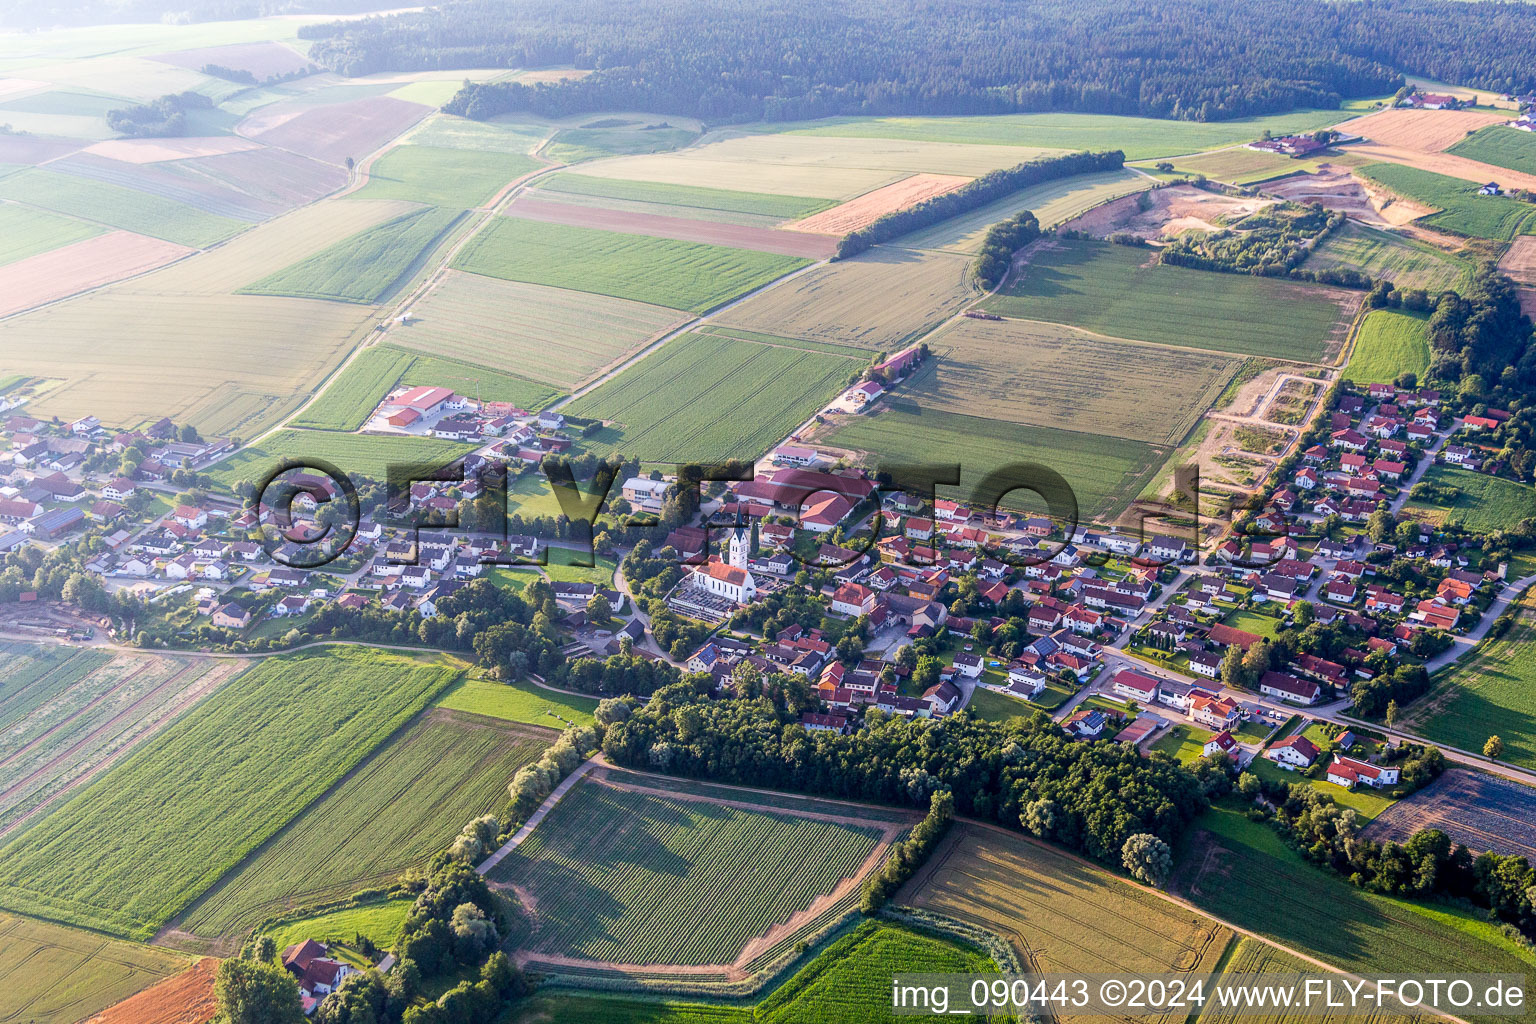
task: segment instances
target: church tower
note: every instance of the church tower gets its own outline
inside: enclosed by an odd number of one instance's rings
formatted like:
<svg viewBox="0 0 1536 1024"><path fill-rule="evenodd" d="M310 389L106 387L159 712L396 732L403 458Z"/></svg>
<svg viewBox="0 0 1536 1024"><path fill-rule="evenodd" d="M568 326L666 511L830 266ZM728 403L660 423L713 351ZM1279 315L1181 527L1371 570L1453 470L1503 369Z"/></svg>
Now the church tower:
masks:
<svg viewBox="0 0 1536 1024"><path fill-rule="evenodd" d="M732 532L730 537L728 551L728 565L743 568L747 567L751 551L750 535L745 525L739 523Z"/></svg>

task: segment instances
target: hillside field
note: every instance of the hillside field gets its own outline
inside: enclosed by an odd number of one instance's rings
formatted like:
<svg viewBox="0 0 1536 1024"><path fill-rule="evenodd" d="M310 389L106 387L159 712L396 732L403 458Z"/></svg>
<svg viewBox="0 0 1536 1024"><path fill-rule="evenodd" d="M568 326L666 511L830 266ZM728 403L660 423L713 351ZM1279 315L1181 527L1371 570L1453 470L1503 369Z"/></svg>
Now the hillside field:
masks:
<svg viewBox="0 0 1536 1024"><path fill-rule="evenodd" d="M1071 176L1030 186L971 211L948 218L933 226L900 236L893 244L916 249L936 249L971 254L979 252L986 231L993 224L1010 217L1022 210L1032 211L1043 229L1061 224L1104 202L1150 187L1153 181L1124 168L1117 170Z"/></svg>
<svg viewBox="0 0 1536 1024"><path fill-rule="evenodd" d="M1388 309L1377 309L1368 314L1361 324L1350 361L1341 372L1342 378L1352 380L1357 384L1390 383L1403 373L1411 372L1424 381L1430 362L1428 318L1425 314L1406 313Z"/></svg>
<svg viewBox="0 0 1536 1024"><path fill-rule="evenodd" d="M599 700L543 689L526 680L507 683L483 679L466 678L449 689L437 702L438 707L514 722L562 730L571 725L590 725Z"/></svg>
<svg viewBox="0 0 1536 1024"><path fill-rule="evenodd" d="M507 217L501 217L471 240L452 262L456 269L514 281L561 287L698 313L704 312L808 264L808 260L747 250ZM635 274L636 267L646 267L645 274Z"/></svg>
<svg viewBox="0 0 1536 1024"><path fill-rule="evenodd" d="M246 222L205 212L151 193L41 168L32 168L0 178L0 197L59 213L132 231L195 248L201 248L225 239L249 227Z"/></svg>
<svg viewBox="0 0 1536 1024"><path fill-rule="evenodd" d="M7 264L101 234L103 229L98 226L12 202L0 203L0 265Z"/></svg>
<svg viewBox="0 0 1536 1024"><path fill-rule="evenodd" d="M326 790L454 679L458 671L442 663L356 647L327 647L318 652L272 657L253 667L63 806L12 840L0 854L0 906L127 937L146 938Z"/></svg>
<svg viewBox="0 0 1536 1024"><path fill-rule="evenodd" d="M1314 976L1318 972L1316 966L1254 938L1243 936L1238 939L1221 968L1222 975L1281 974ZM1368 1012L1336 1013L1272 1013L1263 1017L1267 1024L1289 1024L1293 1021L1314 1021L1320 1024L1410 1024L1427 1019L1378 1007ZM1232 1008L1219 1007L1213 999L1198 1014L1198 1024L1226 1024L1247 1019L1247 1015Z"/></svg>
<svg viewBox="0 0 1536 1024"><path fill-rule="evenodd" d="M120 941L46 922L0 915L0 1020L44 1024L73 1024L187 967L189 959L169 951Z"/></svg>
<svg viewBox="0 0 1536 1024"><path fill-rule="evenodd" d="M1006 316L1063 323L1120 338L1306 362L1324 362L1342 341L1359 294L1320 286L1156 264L1150 249L1083 240L1044 240L1027 250L1027 265L1012 274L998 294L980 303L983 309Z"/></svg>
<svg viewBox="0 0 1536 1024"><path fill-rule="evenodd" d="M1410 499L1404 509L1436 523L1458 522L1467 530L1478 533L1485 533L1506 528L1536 513L1536 487L1444 464L1436 464L1426 471L1423 481L1441 487L1455 487L1461 492L1449 507Z"/></svg>
<svg viewBox="0 0 1536 1024"><path fill-rule="evenodd" d="M490 201L509 182L548 165L523 154L417 144L413 142L390 149L369 167L367 184L351 196L358 199L404 199L457 210L479 207Z"/></svg>
<svg viewBox="0 0 1536 1024"><path fill-rule="evenodd" d="M777 220L792 220L810 216L835 204L829 200L693 186L686 186L606 178L569 172L563 172L540 179L537 189L568 195L575 195L672 207L708 213L734 213L759 215Z"/></svg>
<svg viewBox="0 0 1536 1024"><path fill-rule="evenodd" d="M311 938L324 942L334 938L349 943L358 933L368 937L382 948L389 948L398 937L401 927L414 901L407 897L324 912L310 916L285 920L273 926L268 932L279 950Z"/></svg>
<svg viewBox="0 0 1536 1024"><path fill-rule="evenodd" d="M1469 284L1474 266L1472 262L1399 234L1349 221L1324 238L1315 248L1304 264L1305 269L1354 268L1373 278L1390 280L1400 289L1420 288L1433 293L1464 288Z"/></svg>
<svg viewBox="0 0 1536 1024"><path fill-rule="evenodd" d="M1499 167L1530 173L1536 169L1536 135L1501 125L1494 125L1477 131L1458 142L1447 151L1452 154Z"/></svg>
<svg viewBox="0 0 1536 1024"><path fill-rule="evenodd" d="M269 916L297 906L322 905L363 888L380 885L445 847L466 822L482 814L498 812L506 800L506 786L517 769L541 756L556 734L548 730L511 726L476 716L440 710L428 714L378 748L363 764L204 895L180 918L180 928L203 936L237 935Z"/></svg>
<svg viewBox="0 0 1536 1024"><path fill-rule="evenodd" d="M1418 218L1416 224L1474 237L1508 241L1521 234L1536 234L1536 207L1505 196L1478 196L1479 183L1393 163L1371 163L1358 168L1356 172L1401 195L1436 208L1442 211Z"/></svg>

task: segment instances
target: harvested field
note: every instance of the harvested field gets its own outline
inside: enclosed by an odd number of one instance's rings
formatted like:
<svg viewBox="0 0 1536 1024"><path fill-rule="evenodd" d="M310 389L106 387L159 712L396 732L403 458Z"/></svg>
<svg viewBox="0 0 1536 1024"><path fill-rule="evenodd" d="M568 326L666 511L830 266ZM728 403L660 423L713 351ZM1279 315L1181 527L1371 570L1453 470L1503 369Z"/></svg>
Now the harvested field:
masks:
<svg viewBox="0 0 1536 1024"><path fill-rule="evenodd" d="M1433 208L1400 199L1378 190L1373 190L1361 179L1354 176L1348 168L1323 163L1314 174L1302 174L1268 183L1264 187L1265 191L1282 199L1304 204L1319 203L1328 209L1342 212L1363 223L1380 228L1398 227L1433 212Z"/></svg>
<svg viewBox="0 0 1536 1024"><path fill-rule="evenodd" d="M1067 430L1090 431L1156 444L1178 444L1220 394L1241 364L1239 360L1194 350L1159 347L1099 336L1061 325L1029 321L994 322L964 319L951 322L926 339L935 357L895 394L891 402L914 401L923 408Z"/></svg>
<svg viewBox="0 0 1536 1024"><path fill-rule="evenodd" d="M0 178L0 197L193 247L203 247L225 239L248 226L243 221L206 213L165 197L111 183L43 169L30 169Z"/></svg>
<svg viewBox="0 0 1536 1024"><path fill-rule="evenodd" d="M591 228L738 248L819 260L828 258L836 252L836 239L808 233L804 226L789 230L733 225L716 221L605 209L598 207L539 199L521 196L504 211L507 216L540 222Z"/></svg>
<svg viewBox="0 0 1536 1024"><path fill-rule="evenodd" d="M275 104L247 117L236 129L238 134L327 163L342 164L348 156L359 162L432 112L431 107L383 96L370 96L316 107L291 104Z"/></svg>
<svg viewBox="0 0 1536 1024"><path fill-rule="evenodd" d="M1024 250L1024 265L1015 269L998 293L982 303L983 308L1003 315L1065 323L1115 337L1316 363L1330 360L1342 344L1361 293L1336 288L1155 264L1148 250L1100 242L1076 240L1043 240Z"/></svg>
<svg viewBox="0 0 1536 1024"><path fill-rule="evenodd" d="M185 159L216 156L261 148L259 143L233 136L196 138L168 138L116 139L95 143L82 152L104 158L131 164L147 164Z"/></svg>
<svg viewBox="0 0 1536 1024"><path fill-rule="evenodd" d="M208 1024L217 1012L217 1001L214 995L214 983L218 960L204 958L187 970L126 999L87 1019L84 1024Z"/></svg>
<svg viewBox="0 0 1536 1024"><path fill-rule="evenodd" d="M1519 284L1536 287L1536 236L1523 235L1513 240L1510 246L1498 263L1498 270Z"/></svg>
<svg viewBox="0 0 1536 1024"><path fill-rule="evenodd" d="M264 919L300 907L324 905L367 887L384 884L404 870L422 863L448 844L466 822L483 814L498 812L506 800L506 785L519 768L538 759L558 735L551 730L503 723L494 719L435 709L381 746L332 790L287 825L199 899L178 919L177 930L210 937L242 935Z"/></svg>
<svg viewBox="0 0 1536 1024"><path fill-rule="evenodd" d="M1222 966L1222 975L1229 977L1260 974L1318 975L1316 966L1257 939L1241 936ZM1266 1013L1263 1019L1266 1024L1289 1024L1294 1021L1317 1022L1321 1024L1410 1024L1435 1019L1427 1016L1411 1016L1378 1007L1368 1012L1321 1013L1297 1011L1289 1013L1278 1011ZM1249 1019L1247 1013L1221 1007L1212 999L1198 1014L1198 1024L1225 1024Z"/></svg>
<svg viewBox="0 0 1536 1024"><path fill-rule="evenodd" d="M1513 188L1536 190L1536 172L1514 170L1497 166L1450 152L1425 154L1401 147L1375 143L1368 143L1349 146L1347 152L1371 162L1381 162L1399 165L1424 173L1444 175L1477 185L1495 180L1507 190Z"/></svg>
<svg viewBox="0 0 1536 1024"><path fill-rule="evenodd" d="M547 165L520 153L407 144L391 149L369 167L367 185L350 196L359 199L402 199L461 209L482 207L500 194L507 184Z"/></svg>
<svg viewBox="0 0 1536 1024"><path fill-rule="evenodd" d="M561 197L576 196L686 209L690 217L702 217L708 214L737 214L781 220L805 217L833 205L830 201L764 193L741 192L715 188L672 185L604 178L569 172L563 172L541 178L536 187L541 191L559 193Z"/></svg>
<svg viewBox="0 0 1536 1024"><path fill-rule="evenodd" d="M1314 248L1305 265L1307 269L1350 268L1359 270L1373 278L1390 280L1400 289L1420 288L1435 294L1441 291L1464 289L1470 282L1475 262L1399 234L1348 221Z"/></svg>
<svg viewBox="0 0 1536 1024"><path fill-rule="evenodd" d="M587 441L589 450L604 448L646 461L711 463L736 458L752 461L806 420L855 377L864 364L862 359L799 348L792 341L781 344L709 334L691 334L673 341L572 403L567 410L572 415L603 420L618 430L605 430Z"/></svg>
<svg viewBox="0 0 1536 1024"><path fill-rule="evenodd" d="M1023 210L1033 211L1043 229L1055 227L1110 199L1149 188L1153 181L1128 169L1110 171L1068 177L1031 186L965 214L949 218L931 227L901 236L894 244L917 249L940 249L970 254L978 252L988 227Z"/></svg>
<svg viewBox="0 0 1536 1024"><path fill-rule="evenodd" d="M685 158L678 154L665 154L600 161L580 168L583 174L589 176L690 188L705 187L741 192L770 193L799 197L843 201L907 176L899 171L852 167L825 167L754 163L746 160Z"/></svg>
<svg viewBox="0 0 1536 1024"><path fill-rule="evenodd" d="M292 48L277 42L252 42L194 48L155 55L155 60L196 71L209 64L249 72L260 82L272 77L288 75L314 66L308 58Z"/></svg>
<svg viewBox="0 0 1536 1024"><path fill-rule="evenodd" d="M180 245L125 231L112 231L0 267L0 317L48 303L162 266L195 251Z"/></svg>
<svg viewBox="0 0 1536 1024"><path fill-rule="evenodd" d="M1436 828L1475 853L1489 851L1536 861L1536 789L1497 776L1455 768L1448 770L1427 787L1395 803L1375 819L1363 834L1370 839L1406 842L1415 832Z"/></svg>
<svg viewBox="0 0 1536 1024"><path fill-rule="evenodd" d="M1311 170L1318 165L1317 159L1299 160L1285 155L1252 150L1243 145L1202 154L1180 157L1172 161L1176 173L1203 175L1215 181L1243 185L1267 180L1281 175Z"/></svg>
<svg viewBox="0 0 1536 1024"><path fill-rule="evenodd" d="M970 279L970 261L960 256L880 247L859 257L816 268L745 301L718 316L720 324L759 332L892 352L951 316L980 293Z"/></svg>
<svg viewBox="0 0 1536 1024"><path fill-rule="evenodd" d="M66 217L14 203L0 203L0 267L98 235L103 231L100 227Z"/></svg>
<svg viewBox="0 0 1536 1024"><path fill-rule="evenodd" d="M970 182L972 178L950 175L918 173L802 220L785 225L792 230L841 236L867 226L884 215L916 205L927 199L953 191Z"/></svg>
<svg viewBox="0 0 1536 1024"><path fill-rule="evenodd" d="M675 787L665 778L602 769L587 776L488 877L494 883L512 885L532 909L531 934L514 938L521 959L544 970L575 967L622 969L661 965L707 967L723 974L823 916L833 920L847 914L846 899L906 826L883 818L862 819L858 807L807 800L785 807L766 803L754 792L690 783Z"/></svg>
<svg viewBox="0 0 1536 1024"><path fill-rule="evenodd" d="M1067 223L1064 227L1102 237L1118 232L1129 232L1145 239L1171 238L1186 230L1210 231L1218 229L1225 220L1235 220L1272 204L1268 199L1233 197L1181 185L1175 185L1102 205Z"/></svg>
<svg viewBox="0 0 1536 1024"><path fill-rule="evenodd" d="M280 829L437 696L460 673L441 659L416 658L349 645L263 660L64 805L9 842L0 861L0 902L6 907L129 937L146 938Z"/></svg>
<svg viewBox="0 0 1536 1024"><path fill-rule="evenodd" d="M188 958L169 952L40 921L0 915L0 1020L33 1024L73 1024L112 1005L185 968Z"/></svg>
<svg viewBox="0 0 1536 1024"><path fill-rule="evenodd" d="M804 266L807 260L748 250L510 218L499 218L487 229L474 236L453 261L453 268L492 277L583 291L699 313L707 311ZM647 271L638 276L633 272L638 265Z"/></svg>
<svg viewBox="0 0 1536 1024"><path fill-rule="evenodd" d="M1422 153L1437 153L1445 151L1480 129L1507 121L1510 115L1475 111L1388 109L1344 122L1337 129L1347 135L1357 134L1374 142Z"/></svg>
<svg viewBox="0 0 1536 1024"><path fill-rule="evenodd" d="M449 270L410 311L411 322L390 328L389 340L410 349L450 357L520 375L563 390L576 387L685 320L678 311L661 306Z"/></svg>
<svg viewBox="0 0 1536 1024"><path fill-rule="evenodd" d="M1341 373L1341 378L1353 381L1357 384L1390 383L1404 372L1411 372L1424 380L1430 361L1428 315L1379 308L1367 315L1358 332L1350 361Z"/></svg>
<svg viewBox="0 0 1536 1024"><path fill-rule="evenodd" d="M979 824L956 822L929 860L898 893L894 900L954 918L999 934L1014 948L1027 972L1067 974L1122 973L1201 976L1213 969L1233 938L1231 930L1050 846ZM1136 1015L1138 1021L1183 1021L1185 1009L1173 1013ZM1054 1018L1064 1022L1080 1019L1058 1011Z"/></svg>

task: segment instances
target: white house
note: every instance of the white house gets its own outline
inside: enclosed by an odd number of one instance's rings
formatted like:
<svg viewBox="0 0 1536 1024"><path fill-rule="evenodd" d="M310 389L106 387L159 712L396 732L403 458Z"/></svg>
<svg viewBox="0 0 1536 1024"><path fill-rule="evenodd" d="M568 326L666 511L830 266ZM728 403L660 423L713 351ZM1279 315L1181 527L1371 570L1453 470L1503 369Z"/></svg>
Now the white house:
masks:
<svg viewBox="0 0 1536 1024"><path fill-rule="evenodd" d="M625 481L621 489L622 497L633 506L648 511L657 512L661 510L667 489L670 485L666 482L642 477L632 477Z"/></svg>
<svg viewBox="0 0 1536 1024"><path fill-rule="evenodd" d="M983 668L983 660L980 655L962 652L955 655L953 664L956 670L962 677L974 679L981 675Z"/></svg>
<svg viewBox="0 0 1536 1024"><path fill-rule="evenodd" d="M1272 745L1265 753L1265 757L1287 770L1303 769L1311 766L1316 760L1320 752L1314 744L1303 736L1298 734Z"/></svg>
<svg viewBox="0 0 1536 1024"><path fill-rule="evenodd" d="M725 598L737 604L746 604L754 600L757 592L755 581L750 572L737 566L711 561L708 565L695 570L695 580L702 589Z"/></svg>
<svg viewBox="0 0 1536 1024"><path fill-rule="evenodd" d="M1149 705L1157 699L1160 683L1158 679L1133 670L1125 669L1116 674L1112 681L1111 689L1117 695Z"/></svg>

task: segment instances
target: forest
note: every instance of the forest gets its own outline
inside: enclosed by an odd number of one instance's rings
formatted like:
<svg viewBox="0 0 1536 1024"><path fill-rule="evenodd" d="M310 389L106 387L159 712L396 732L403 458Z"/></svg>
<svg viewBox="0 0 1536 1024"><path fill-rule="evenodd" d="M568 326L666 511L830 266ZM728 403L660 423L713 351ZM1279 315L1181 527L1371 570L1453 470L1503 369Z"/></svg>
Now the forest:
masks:
<svg viewBox="0 0 1536 1024"><path fill-rule="evenodd" d="M1389 94L1403 84L1401 69L1483 88L1526 91L1536 84L1536 67L1527 58L1536 10L1528 4L1447 0L1304 1L1280 7L1251 0L1190 0L1175 4L1122 5L1106 0L1083 0L1069 5L1020 0L1000 5L970 0L923 0L901 5L865 0L833 5L797 0L767 7L742 0L702 0L696 3L529 0L463 0L422 11L304 27L299 34L316 41L311 58L344 74L468 67L534 67L569 64L596 73L556 84L467 84L446 109L478 119L517 109L555 117L602 110L637 109L696 116L714 121L791 120L854 114L974 114L1058 110L1209 121L1308 107L1336 107L1342 98Z"/></svg>

